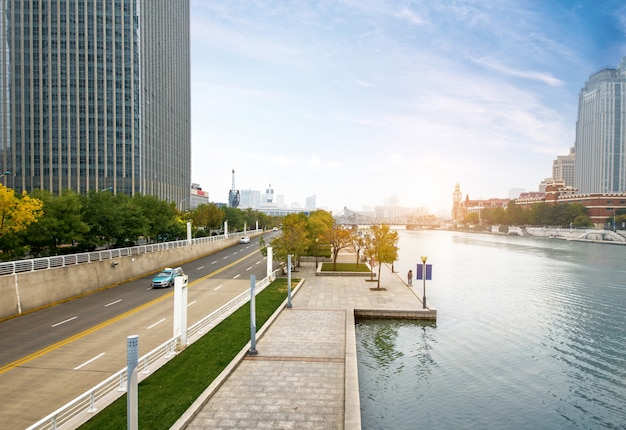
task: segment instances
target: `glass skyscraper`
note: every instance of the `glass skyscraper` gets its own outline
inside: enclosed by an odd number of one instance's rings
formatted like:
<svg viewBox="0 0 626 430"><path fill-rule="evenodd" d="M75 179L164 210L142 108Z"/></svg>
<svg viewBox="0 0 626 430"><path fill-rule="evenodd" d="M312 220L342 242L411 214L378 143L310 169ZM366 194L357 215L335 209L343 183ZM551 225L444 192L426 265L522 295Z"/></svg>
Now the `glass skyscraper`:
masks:
<svg viewBox="0 0 626 430"><path fill-rule="evenodd" d="M189 0L2 0L0 6L0 170L12 172L3 178L3 183L19 192L40 188L57 193L66 188L82 193L92 190L111 190L117 193L153 195L165 200L177 202L189 197L191 175Z"/></svg>
<svg viewBox="0 0 626 430"><path fill-rule="evenodd" d="M604 69L592 75L581 91L579 97L579 110L576 128L574 184L580 194L594 193L621 193L626 191L626 56L617 69Z"/></svg>

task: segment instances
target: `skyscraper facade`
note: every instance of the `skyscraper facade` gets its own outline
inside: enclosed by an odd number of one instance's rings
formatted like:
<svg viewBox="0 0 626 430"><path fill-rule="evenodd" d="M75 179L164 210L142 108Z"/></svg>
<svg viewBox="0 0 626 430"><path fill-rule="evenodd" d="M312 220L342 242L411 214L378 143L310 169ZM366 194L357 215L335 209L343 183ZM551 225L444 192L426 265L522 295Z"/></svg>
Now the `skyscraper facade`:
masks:
<svg viewBox="0 0 626 430"><path fill-rule="evenodd" d="M581 91L579 97L579 110L576 128L574 185L582 193L616 193L626 191L626 56L617 69L604 69L592 75Z"/></svg>
<svg viewBox="0 0 626 430"><path fill-rule="evenodd" d="M189 0L5 0L0 5L0 111L0 170L8 172L5 184L19 192L40 188L57 193L67 188L82 193L92 190L107 190L129 194L142 193L177 202L189 197L191 178Z"/></svg>

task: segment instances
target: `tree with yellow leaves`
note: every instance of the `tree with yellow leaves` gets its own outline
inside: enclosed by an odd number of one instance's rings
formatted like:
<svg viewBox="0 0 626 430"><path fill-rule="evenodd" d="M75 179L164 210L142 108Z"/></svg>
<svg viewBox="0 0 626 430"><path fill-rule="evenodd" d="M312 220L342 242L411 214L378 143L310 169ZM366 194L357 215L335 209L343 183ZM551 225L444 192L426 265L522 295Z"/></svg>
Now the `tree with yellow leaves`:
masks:
<svg viewBox="0 0 626 430"><path fill-rule="evenodd" d="M21 197L17 197L13 189L6 187L0 183L0 237L9 232L18 232L23 230L32 223L37 222L38 218L43 215L43 202L37 198L32 198L24 191Z"/></svg>

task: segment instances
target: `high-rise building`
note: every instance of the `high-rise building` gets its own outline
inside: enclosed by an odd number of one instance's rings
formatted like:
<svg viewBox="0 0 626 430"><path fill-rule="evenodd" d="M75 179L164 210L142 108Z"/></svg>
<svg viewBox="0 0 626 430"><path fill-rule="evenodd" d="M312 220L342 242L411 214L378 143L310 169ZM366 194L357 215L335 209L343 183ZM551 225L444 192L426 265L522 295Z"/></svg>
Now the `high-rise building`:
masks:
<svg viewBox="0 0 626 430"><path fill-rule="evenodd" d="M317 207L316 202L316 194L309 196L306 197L305 209L308 211L312 211L316 210Z"/></svg>
<svg viewBox="0 0 626 430"><path fill-rule="evenodd" d="M129 194L142 193L177 202L189 197L191 171L189 0L6 0L0 6L0 116L0 170L9 172L5 184L18 192L41 188L57 193L68 188L80 193L92 190L107 190Z"/></svg>
<svg viewBox="0 0 626 430"><path fill-rule="evenodd" d="M576 129L574 186L582 193L613 193L626 191L626 56L617 69L604 69L592 75L586 83L579 96L579 108Z"/></svg>
<svg viewBox="0 0 626 430"><path fill-rule="evenodd" d="M557 159L553 161L552 175L552 179L556 181L561 181L566 185L564 186L572 187L574 186L575 168L575 160L576 162L575 149L570 147L569 155L563 156L557 156Z"/></svg>

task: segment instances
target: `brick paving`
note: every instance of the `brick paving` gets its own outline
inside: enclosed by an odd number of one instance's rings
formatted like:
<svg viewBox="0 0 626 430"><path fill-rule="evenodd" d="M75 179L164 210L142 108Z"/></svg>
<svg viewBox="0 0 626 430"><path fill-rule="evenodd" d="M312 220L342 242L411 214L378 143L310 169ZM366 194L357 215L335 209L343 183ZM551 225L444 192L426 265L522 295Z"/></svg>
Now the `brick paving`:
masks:
<svg viewBox="0 0 626 430"><path fill-rule="evenodd" d="M361 429L354 324L355 310L421 312L423 307L416 292L404 282L404 274L392 273L388 267L382 267L380 290L374 290L376 283L368 282L369 277L339 276L315 276L315 263L302 263L293 277L305 280L294 292L291 308L284 308L258 333L256 345L257 355L249 355L246 347L227 369L202 395L172 428L196 430L207 429ZM354 261L352 256L344 256L348 262Z"/></svg>

